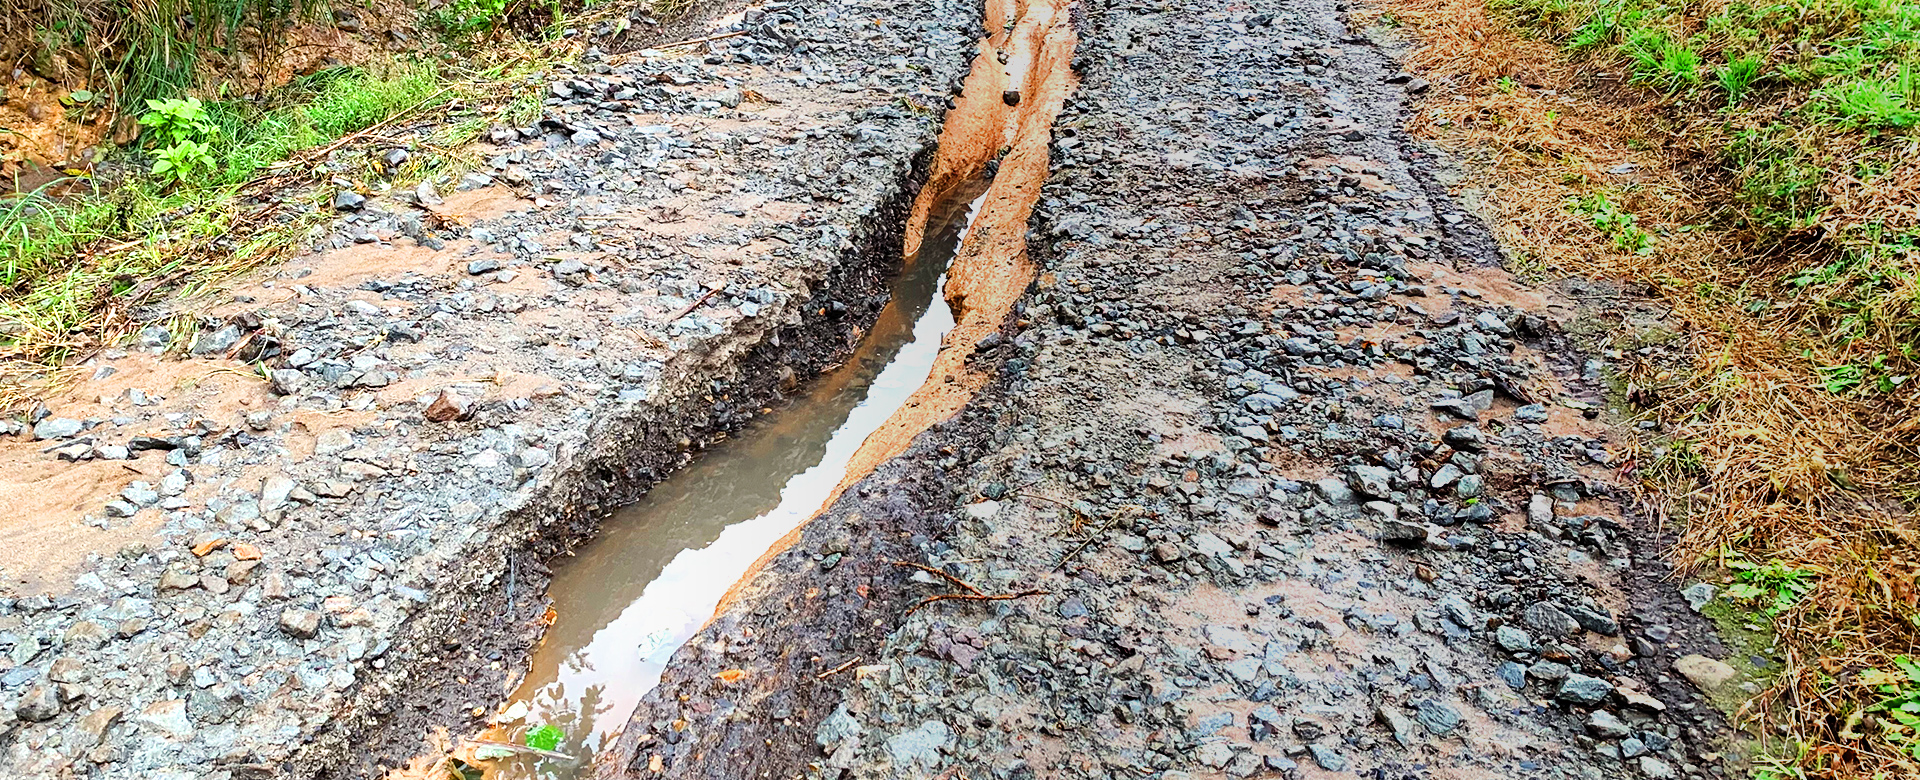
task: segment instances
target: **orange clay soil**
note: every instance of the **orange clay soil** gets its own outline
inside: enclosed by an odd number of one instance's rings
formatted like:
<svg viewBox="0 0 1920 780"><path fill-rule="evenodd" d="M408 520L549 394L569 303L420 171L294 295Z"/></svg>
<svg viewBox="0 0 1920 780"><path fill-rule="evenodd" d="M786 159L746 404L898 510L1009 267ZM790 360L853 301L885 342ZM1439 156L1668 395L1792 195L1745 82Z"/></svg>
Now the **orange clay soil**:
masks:
<svg viewBox="0 0 1920 780"><path fill-rule="evenodd" d="M930 178L917 197L905 237L905 255L914 257L937 207L976 184L997 156L1000 165L980 202L979 210L949 268L943 292L957 323L946 337L926 382L855 451L842 482L826 505L887 460L905 451L917 434L957 413L990 378L990 373L966 368L965 361L977 342L1003 327L1011 310L1036 275L1025 244L1026 226L1048 172L1053 122L1076 83L1069 65L1077 39L1070 15L1072 0L990 0L985 11L990 36L983 41L956 107L948 112ZM773 544L720 601L714 614L725 611L756 572L800 537L804 524Z"/></svg>

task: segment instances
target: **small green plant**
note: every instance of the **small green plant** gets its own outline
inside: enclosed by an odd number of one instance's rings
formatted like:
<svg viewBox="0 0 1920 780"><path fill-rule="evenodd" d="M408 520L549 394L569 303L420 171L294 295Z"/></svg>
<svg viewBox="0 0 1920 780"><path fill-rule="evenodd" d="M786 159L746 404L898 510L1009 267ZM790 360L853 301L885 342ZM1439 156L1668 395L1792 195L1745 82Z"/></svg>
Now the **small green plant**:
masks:
<svg viewBox="0 0 1920 780"><path fill-rule="evenodd" d="M1643 28L1632 33L1621 49L1633 63L1633 81L1669 92L1674 92L1697 84L1700 80L1701 54L1684 42L1675 40L1664 30Z"/></svg>
<svg viewBox="0 0 1920 780"><path fill-rule="evenodd" d="M182 140L157 152L152 171L153 176L165 183L180 183L189 181L203 173L212 171L215 165L210 145L199 141Z"/></svg>
<svg viewBox="0 0 1920 780"><path fill-rule="evenodd" d="M1735 106L1742 102L1755 82L1759 79L1763 68L1761 57L1750 55L1732 59L1728 63L1717 70L1715 74L1720 87L1726 95L1728 106Z"/></svg>
<svg viewBox="0 0 1920 780"><path fill-rule="evenodd" d="M1726 566L1735 572L1734 581L1725 591L1729 597L1741 600L1758 600L1762 602L1761 609L1768 616L1778 615L1814 589L1817 576L1813 571L1795 568L1777 560L1764 564L1759 564L1738 556L1729 556L1725 562Z"/></svg>
<svg viewBox="0 0 1920 780"><path fill-rule="evenodd" d="M448 32L458 35L470 35L484 32L497 28L504 19L508 5L508 0L452 0L441 7L434 14L433 20Z"/></svg>
<svg viewBox="0 0 1920 780"><path fill-rule="evenodd" d="M1589 216L1595 228L1610 238L1617 249L1634 254L1650 254L1654 247L1654 239L1648 232L1636 225L1634 216L1622 209L1604 193L1594 193L1583 198L1575 205L1576 210Z"/></svg>
<svg viewBox="0 0 1920 780"><path fill-rule="evenodd" d="M1848 364L1823 366L1817 368L1823 387L1826 391L1835 395L1843 395L1861 386L1865 380L1865 371L1860 366Z"/></svg>
<svg viewBox="0 0 1920 780"><path fill-rule="evenodd" d="M139 118L139 124L149 129L155 147L170 147L179 145L182 141L197 141L214 132L215 126L204 104L195 97L145 101L149 110Z"/></svg>
<svg viewBox="0 0 1920 780"><path fill-rule="evenodd" d="M1912 757L1920 760L1920 664L1905 655L1893 659L1894 670L1869 670L1862 675L1862 680L1877 689L1885 698L1865 709L1869 713L1884 713L1881 726L1884 737Z"/></svg>
<svg viewBox="0 0 1920 780"><path fill-rule="evenodd" d="M1908 129L1920 123L1920 111L1912 104L1912 96L1920 91L1913 67L1903 65L1892 78L1880 80L1861 79L1848 81L1822 91L1826 106L1836 120L1843 125L1871 129Z"/></svg>
<svg viewBox="0 0 1920 780"><path fill-rule="evenodd" d="M545 724L527 733L524 740L526 745L536 749L550 751L556 750L565 736L562 730L550 724Z"/></svg>

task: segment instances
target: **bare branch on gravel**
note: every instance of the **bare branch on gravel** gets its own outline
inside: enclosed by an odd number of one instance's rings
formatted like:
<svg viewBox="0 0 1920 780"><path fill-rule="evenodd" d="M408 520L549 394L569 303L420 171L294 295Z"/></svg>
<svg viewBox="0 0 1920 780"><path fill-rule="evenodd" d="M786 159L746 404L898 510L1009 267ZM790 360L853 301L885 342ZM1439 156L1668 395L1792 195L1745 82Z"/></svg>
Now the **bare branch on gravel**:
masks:
<svg viewBox="0 0 1920 780"><path fill-rule="evenodd" d="M936 602L957 600L974 601L1002 601L1041 595L1048 595L1050 591L1036 589L1004 594L988 594L971 584L951 574L936 568L916 563L898 560L890 562L894 565L913 568L941 577L967 591L966 593L951 593L935 595L922 600L909 609L903 617L910 616L920 609Z"/></svg>
<svg viewBox="0 0 1920 780"><path fill-rule="evenodd" d="M823 680L829 677L847 670L857 664L860 659L855 657L840 665L816 675L816 680Z"/></svg>
<svg viewBox="0 0 1920 780"><path fill-rule="evenodd" d="M676 321L690 314L726 288L727 282L722 282L710 288L699 298L691 304L674 315L668 322Z"/></svg>

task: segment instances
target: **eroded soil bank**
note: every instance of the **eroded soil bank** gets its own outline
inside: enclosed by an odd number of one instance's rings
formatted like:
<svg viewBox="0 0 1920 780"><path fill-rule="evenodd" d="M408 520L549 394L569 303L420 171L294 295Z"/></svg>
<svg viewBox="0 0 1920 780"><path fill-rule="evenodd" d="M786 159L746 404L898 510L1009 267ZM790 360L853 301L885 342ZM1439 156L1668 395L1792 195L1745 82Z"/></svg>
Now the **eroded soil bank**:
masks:
<svg viewBox="0 0 1920 780"><path fill-rule="evenodd" d="M602 518L848 355L886 304L914 194L929 171L942 108L982 34L978 9L963 2L764 5L731 17L724 40L662 52L599 55L527 87L543 94L543 118L524 127L495 127L474 150L480 170L356 203L302 256L241 283L219 300L182 361L156 360L173 336L158 330L85 366L72 393L47 400L49 415L5 445L20 495L49 496L48 511L3 516L9 538L65 540L50 563L22 544L0 555L11 588L0 608L0 748L6 777L97 775L179 778L375 776L419 753L432 726L475 730L517 677L544 615L545 561L593 535Z"/></svg>
<svg viewBox="0 0 1920 780"><path fill-rule="evenodd" d="M1396 132L1409 80L1366 40L1348 33L1333 2L1079 5L1078 87L1056 129L1052 168L1028 234L1038 277L992 334L951 345L989 379L969 401L858 483L738 587L732 600L671 662L599 769L603 777L1717 777L1738 763L1723 723L1687 678L1719 647L1708 626L1679 602L1653 554L1660 540L1621 504L1599 382L1605 357L1584 352L1567 325L1614 298L1585 284L1531 289L1506 275L1483 232L1432 186L1431 161Z"/></svg>

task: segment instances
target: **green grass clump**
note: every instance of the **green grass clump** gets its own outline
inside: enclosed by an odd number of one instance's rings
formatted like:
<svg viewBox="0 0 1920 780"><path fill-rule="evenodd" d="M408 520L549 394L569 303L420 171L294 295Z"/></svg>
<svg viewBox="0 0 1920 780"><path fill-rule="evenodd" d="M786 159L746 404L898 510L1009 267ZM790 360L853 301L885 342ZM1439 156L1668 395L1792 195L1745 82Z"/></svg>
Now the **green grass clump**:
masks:
<svg viewBox="0 0 1920 780"><path fill-rule="evenodd" d="M151 173L130 177L96 195L48 197L55 184L0 202L0 324L0 353L54 364L69 357L74 335L96 325L101 303L147 281L172 279L189 286L245 266L268 250L287 242L314 217L309 213L273 232L237 223L241 189L276 163L413 110L459 96L444 89L439 71L429 63L397 63L378 70L338 69L299 79L266 104L185 100L156 101L142 119L148 130L143 142ZM214 262L183 249L216 241L233 241ZM111 242L131 245L90 257L89 250Z"/></svg>
<svg viewBox="0 0 1920 780"><path fill-rule="evenodd" d="M1859 381L1816 381L1860 393L1898 387L1920 369L1920 306L1915 306L1912 280L1920 270L1920 223L1909 210L1870 208L1873 203L1911 204L1920 198L1911 163L1920 152L1920 3L1909 0L1780 0L1707 6L1652 0L1495 0L1495 6L1532 33L1579 55L1614 60L1629 82L1668 96L1677 109L1713 119L1700 127L1720 133L1718 161L1733 184L1735 225L1760 244L1818 243L1820 262L1785 278L1812 316L1810 326L1847 347L1859 341L1858 358L1835 369L1842 378L1858 376ZM1614 239L1630 238L1611 211L1581 206Z"/></svg>

